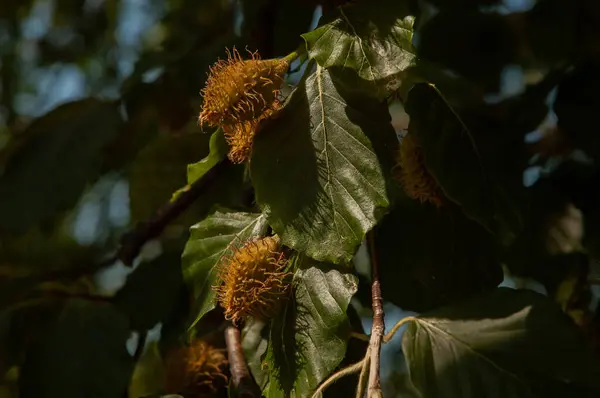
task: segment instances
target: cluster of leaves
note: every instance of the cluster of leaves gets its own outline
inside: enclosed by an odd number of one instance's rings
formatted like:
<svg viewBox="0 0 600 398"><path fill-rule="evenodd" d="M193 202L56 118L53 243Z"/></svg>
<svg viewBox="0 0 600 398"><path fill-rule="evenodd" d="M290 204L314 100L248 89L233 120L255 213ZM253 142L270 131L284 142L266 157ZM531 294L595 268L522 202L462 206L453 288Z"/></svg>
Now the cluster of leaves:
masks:
<svg viewBox="0 0 600 398"><path fill-rule="evenodd" d="M233 245L272 230L292 252L293 296L273 320L247 323L243 331L243 351L253 376L265 397L294 396L309 397L330 374L364 354L365 347L352 344L351 331L359 332L350 299L362 296L352 260L367 234L373 234L372 257L377 260L385 300L421 315L411 319L401 342L412 386L424 396L478 397L598 396L600 364L592 347L599 333L589 286L597 251L598 144L593 130L598 89L594 73L600 65L600 11L594 1L538 0L530 10L506 13L496 0L366 1L326 2L317 28L304 34L316 3L287 1L278 9L271 1L243 2L246 22L238 39L231 28L193 21L190 15L210 9L214 18L231 18L234 10L218 1L202 6L183 5L172 12L173 28L160 51L145 54L122 89L122 98L112 102L89 99L64 105L30 124L2 154L3 173L0 178L0 231L3 237L1 338L7 355L1 355L0 372L12 377L16 367L22 397L120 397L127 388L136 362L124 349L131 330L143 335L158 322L163 322L162 348L196 338L222 322L213 287L218 284L217 267ZM81 248L49 225L59 224L87 186L104 172L126 169L131 176L131 209L136 222L144 220L179 187L202 180L218 167L218 178L186 213L171 223L173 240L163 236L167 254L138 268L114 297L99 297L81 282L81 262L93 263L105 247ZM259 48L264 58L284 55L303 43L305 71L277 114L256 136L248 164L232 165L226 161L227 145L220 129L209 140L199 134L172 135L195 124L194 99L206 68L224 48L242 40ZM391 122L389 103L398 99L410 117L408 132L423 150L425 171L432 176L445 198L440 208L412 199L393 178L400 144ZM43 272L28 269L23 247L41 235L54 238L37 256L50 258L53 266ZM503 268L511 273L541 281L548 295L501 287ZM506 68L522 70L526 86L514 96L501 96ZM166 69L157 81L143 84L142 75L160 65ZM542 174L532 186L522 183L527 168ZM336 396L356 386L337 383L325 392ZM22 333L35 320L44 324L44 333ZM191 36L184 26L202 25L201 33ZM534 130L542 138L533 144L526 140ZM557 122L542 124L551 114ZM127 119L118 109L124 103Z"/></svg>

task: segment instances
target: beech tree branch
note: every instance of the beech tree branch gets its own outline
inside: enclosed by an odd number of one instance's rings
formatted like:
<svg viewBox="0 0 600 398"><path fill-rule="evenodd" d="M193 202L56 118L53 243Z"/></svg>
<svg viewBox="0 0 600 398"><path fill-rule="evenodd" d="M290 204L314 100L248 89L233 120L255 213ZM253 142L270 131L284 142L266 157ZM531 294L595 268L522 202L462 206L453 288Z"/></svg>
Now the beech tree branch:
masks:
<svg viewBox="0 0 600 398"><path fill-rule="evenodd" d="M139 254L144 244L150 240L160 236L166 226L180 215L205 192L206 188L216 180L216 179L227 166L230 162L225 158L215 165L205 174L193 183L174 200L169 202L160 208L152 218L145 222L138 224L135 229L127 233L121 238L119 250L117 256L125 265L132 265L133 261Z"/></svg>
<svg viewBox="0 0 600 398"><path fill-rule="evenodd" d="M225 331L225 338L231 375L232 385L240 398L261 398L261 391L251 375L244 357L241 345L241 334L239 329L233 325L229 325Z"/></svg>
<svg viewBox="0 0 600 398"><path fill-rule="evenodd" d="M370 369L368 382L367 397L382 397L381 389L380 372L380 357L382 341L385 328L383 304L379 272L379 266L376 255L374 231L370 231L367 236L371 259L372 281L372 296L373 324L371 332L371 337L369 345L370 355Z"/></svg>

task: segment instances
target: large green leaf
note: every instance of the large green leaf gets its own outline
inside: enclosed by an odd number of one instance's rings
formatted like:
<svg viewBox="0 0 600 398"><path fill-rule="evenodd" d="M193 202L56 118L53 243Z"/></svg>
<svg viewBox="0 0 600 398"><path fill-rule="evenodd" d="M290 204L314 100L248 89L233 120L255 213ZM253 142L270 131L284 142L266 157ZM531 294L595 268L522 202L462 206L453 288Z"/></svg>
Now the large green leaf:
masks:
<svg viewBox="0 0 600 398"><path fill-rule="evenodd" d="M410 323L403 337L403 349L408 365L411 379L417 389L426 397L470 398L497 397L592 397L600 395L600 366L592 351L582 339L579 331L554 303L545 297L534 292L500 288L491 294L425 314Z"/></svg>
<svg viewBox="0 0 600 398"><path fill-rule="evenodd" d="M286 245L303 252L316 260L337 263L351 259L367 231L381 218L389 204L386 186L386 175L391 168L389 155L397 143L386 106L354 91L351 82L339 79L332 71L317 66L317 70L298 86L277 118L256 137L250 168L257 201L274 229Z"/></svg>
<svg viewBox="0 0 600 398"><path fill-rule="evenodd" d="M328 68L334 66L354 69L359 77L365 80L383 83L389 92L396 90L399 86L398 76L413 64L416 59L412 41L414 17L408 8L408 1L395 0L376 1L364 1L338 8L338 12L325 21L321 21L321 26L311 32L302 35L306 42L310 56L316 60L321 67Z"/></svg>
<svg viewBox="0 0 600 398"><path fill-rule="evenodd" d="M492 231L496 230L495 216L487 174L484 168L479 150L472 133L465 124L445 101L435 87L425 84L418 84L410 92L405 111L411 116L409 131L417 140L425 152L425 161L428 169L440 184L446 196L464 207L467 214L474 214L475 218Z"/></svg>
<svg viewBox="0 0 600 398"><path fill-rule="evenodd" d="M79 398L83 397L120 398L127 389L135 363L132 356L126 351L126 342L130 335L128 318L109 304L72 299L67 304L55 324L47 328L45 334L41 340L30 347L20 377L20 396L26 398Z"/></svg>
<svg viewBox="0 0 600 398"><path fill-rule="evenodd" d="M173 316L182 297L185 293L180 264L181 260L180 252L168 252L151 261L140 264L127 278L126 283L116 294L113 299L113 303L123 312L129 315L132 330L144 331L151 328L160 322L166 322Z"/></svg>
<svg viewBox="0 0 600 398"><path fill-rule="evenodd" d="M262 393L268 398L287 397L291 394L296 397L310 397L319 384L336 368L345 355L348 337L351 329L346 312L351 298L357 290L357 280L355 276L336 270L325 264L319 264L305 257L300 257L299 266L294 278L294 300L290 300L279 315L271 323L268 352L265 361L269 367L269 383Z"/></svg>
<svg viewBox="0 0 600 398"><path fill-rule="evenodd" d="M103 152L109 142L115 137L121 126L122 120L118 108L115 104L92 99L85 99L60 106L44 116L34 121L22 134L27 138L27 142L13 155L0 179L0 232L22 232L34 224L74 205L88 182L98 176L101 169Z"/></svg>
<svg viewBox="0 0 600 398"><path fill-rule="evenodd" d="M433 205L416 201L405 197L397 202L395 207L381 222L375 229L376 248L380 267L382 291L386 299L405 310L421 312L430 310L473 295L494 289L503 281L503 273L498 258L494 237L478 223L466 217L458 207L449 204L439 209Z"/></svg>
<svg viewBox="0 0 600 398"><path fill-rule="evenodd" d="M541 82L539 86L532 86L522 96L494 105L482 105L470 108L453 109L437 89L430 84L418 84L410 91L406 109L410 116L409 132L415 137L424 150L426 167L436 179L448 198L461 206L466 214L499 235L504 243L508 243L523 228L523 220L528 204L528 193L523 184L523 172L527 166L524 138L525 134L535 129L548 112L544 102L546 88ZM522 108L527 106L530 111L523 115Z"/></svg>
<svg viewBox="0 0 600 398"><path fill-rule="evenodd" d="M217 211L200 222L190 228L191 234L182 255L182 265L184 280L192 289L196 316L195 324L209 311L215 308L215 292L212 287L217 284L217 267L223 258L244 241L262 233L268 226L263 215L256 213L224 212Z"/></svg>

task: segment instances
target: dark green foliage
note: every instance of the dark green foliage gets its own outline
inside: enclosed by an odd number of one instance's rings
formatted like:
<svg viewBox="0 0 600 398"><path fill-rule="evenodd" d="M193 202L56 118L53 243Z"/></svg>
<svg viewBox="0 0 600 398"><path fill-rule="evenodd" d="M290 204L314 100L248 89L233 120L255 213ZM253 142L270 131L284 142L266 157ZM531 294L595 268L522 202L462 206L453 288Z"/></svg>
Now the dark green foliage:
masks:
<svg viewBox="0 0 600 398"><path fill-rule="evenodd" d="M4 233L17 233L25 231L30 227L74 205L87 183L97 178L102 164L103 151L120 130L122 121L116 104L90 99L86 99L61 106L34 122L24 131L20 133L27 140L12 153L0 181L0 231Z"/></svg>
<svg viewBox="0 0 600 398"><path fill-rule="evenodd" d="M595 292L600 248L600 143L597 129L600 58L600 7L595 0L538 0L517 11L498 0L307 0L159 0L139 3L115 0L38 2L9 0L0 4L0 398L135 398L165 396L164 356L198 339L226 351L224 309L215 303L220 267L240 244L269 234L280 238L291 288L270 319L247 319L239 325L249 379L266 398L311 397L329 376L363 359L368 346L361 325L374 302L368 270L378 275L384 302L422 314L408 320L399 354L382 385L386 395L436 397L592 397L600 395L600 313ZM227 156L232 126L201 129L196 122L204 101L199 95L211 66L235 46L244 59L257 49L263 59L283 56L304 68L299 82L281 86L281 109L244 132L253 150L246 164L232 165ZM443 199L439 207L410 198L423 175L431 177ZM322 396L345 397L356 394L357 372L329 384ZM401 170L402 134L408 134L422 152L410 154L418 168ZM213 395L221 398L242 390L235 365ZM161 336L129 354L124 345L134 332L151 341L159 323ZM497 288L508 274L506 283L521 287L530 277L545 289L547 296L520 289ZM107 287L102 282L135 258L136 269ZM317 6L324 12L315 30L308 31ZM251 283L268 288L257 271ZM368 242L369 264L359 248Z"/></svg>
<svg viewBox="0 0 600 398"><path fill-rule="evenodd" d="M392 212L385 217L375 230L376 244L381 270L382 288L385 293L385 298L405 310L421 312L430 310L466 297L493 289L502 281L502 273L493 236L480 225L466 217L458 207L449 204L439 209L429 204L422 204L408 198L400 199Z"/></svg>
<svg viewBox="0 0 600 398"><path fill-rule="evenodd" d="M107 303L96 303L83 300L73 299L68 302L54 323L49 326L40 341L30 346L26 354L20 377L21 397L74 397L93 396L101 398L119 397L127 388L134 363L132 356L127 352L125 344L130 335L130 325L126 316Z"/></svg>
<svg viewBox="0 0 600 398"><path fill-rule="evenodd" d="M407 359L412 381L418 389L428 396L467 397L495 396L502 397L561 397L571 394L582 397L596 397L600 391L597 380L600 374L599 364L572 323L556 306L537 293L501 288L490 294L427 313L411 321L403 337L403 349ZM561 351L555 351L556 341L560 341Z"/></svg>

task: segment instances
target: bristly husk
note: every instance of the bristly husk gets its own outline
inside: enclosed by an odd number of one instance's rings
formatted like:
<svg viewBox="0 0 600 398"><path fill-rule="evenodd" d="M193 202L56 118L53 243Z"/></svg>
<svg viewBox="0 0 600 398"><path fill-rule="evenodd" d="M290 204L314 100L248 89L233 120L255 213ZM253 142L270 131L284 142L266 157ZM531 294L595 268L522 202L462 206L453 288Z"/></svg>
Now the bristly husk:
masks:
<svg viewBox="0 0 600 398"><path fill-rule="evenodd" d="M442 206L445 198L443 193L436 180L429 172L425 164L423 150L411 134L407 134L402 140L398 156L398 163L395 171L394 176L401 184L405 192L408 196L421 202L430 202L438 207Z"/></svg>
<svg viewBox="0 0 600 398"><path fill-rule="evenodd" d="M226 375L228 363L224 350L215 348L204 341L200 340L196 340L189 346L179 347L168 352L165 361L165 392L168 394L177 394L187 397L213 397L219 388L224 388L227 384L228 377Z"/></svg>
<svg viewBox="0 0 600 398"><path fill-rule="evenodd" d="M219 278L223 283L215 288L217 292L217 299L224 310L225 318L236 324L249 317L265 320L274 317L279 310L282 302L287 296L291 288L290 274L284 271L288 261L280 250L280 243L277 237L270 236L259 239L250 240L234 251L232 255L219 265Z"/></svg>
<svg viewBox="0 0 600 398"><path fill-rule="evenodd" d="M228 154L228 157L232 163L239 164L244 162L249 159L251 154L255 136L259 131L264 121L271 118L281 106L278 100L276 100L273 105L272 109L269 109L256 120L233 124L226 124L222 125L225 137L230 147Z"/></svg>
<svg viewBox="0 0 600 398"><path fill-rule="evenodd" d="M277 59L261 60L258 52L250 53L252 58L248 60L243 60L235 47L232 54L228 49L228 60L219 60L215 65L211 66L209 76L205 87L202 91L204 102L199 118L199 124L217 127L226 124L235 124L255 121L272 108L277 99L287 71L289 67L289 61L285 59Z"/></svg>

